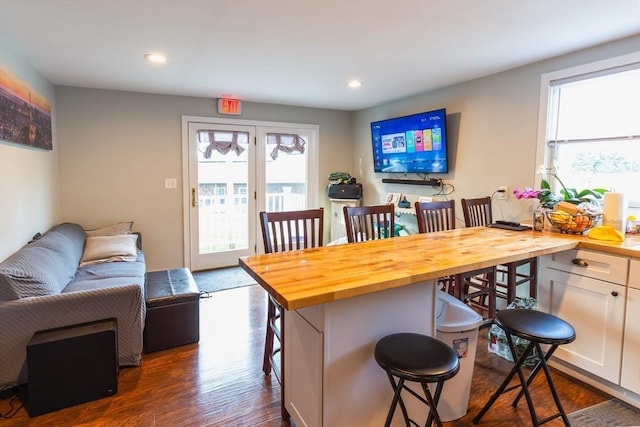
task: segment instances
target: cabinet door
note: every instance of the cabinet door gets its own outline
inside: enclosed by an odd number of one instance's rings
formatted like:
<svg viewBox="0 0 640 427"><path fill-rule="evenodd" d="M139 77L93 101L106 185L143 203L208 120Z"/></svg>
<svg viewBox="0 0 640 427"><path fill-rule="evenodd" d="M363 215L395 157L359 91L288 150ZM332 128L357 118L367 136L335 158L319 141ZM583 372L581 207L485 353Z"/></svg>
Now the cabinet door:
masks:
<svg viewBox="0 0 640 427"><path fill-rule="evenodd" d="M622 352L623 327L626 290L625 286L615 284L549 268L540 268L538 309L558 316L571 324L576 331L576 340L572 343L560 346L554 354L555 357L619 385L620 375L620 363Z"/></svg>
<svg viewBox="0 0 640 427"><path fill-rule="evenodd" d="M629 274L625 328L623 344L623 351L621 381L621 386L635 393L640 394L640 260L630 260L630 269Z"/></svg>
<svg viewBox="0 0 640 427"><path fill-rule="evenodd" d="M640 289L640 260L632 259L630 262L629 273L628 286L629 288Z"/></svg>
<svg viewBox="0 0 640 427"><path fill-rule="evenodd" d="M640 394L640 285L640 261L632 261L632 274L630 274L629 283L630 288L628 290L623 352L621 382L621 386L636 393ZM636 263L634 271L634 262Z"/></svg>

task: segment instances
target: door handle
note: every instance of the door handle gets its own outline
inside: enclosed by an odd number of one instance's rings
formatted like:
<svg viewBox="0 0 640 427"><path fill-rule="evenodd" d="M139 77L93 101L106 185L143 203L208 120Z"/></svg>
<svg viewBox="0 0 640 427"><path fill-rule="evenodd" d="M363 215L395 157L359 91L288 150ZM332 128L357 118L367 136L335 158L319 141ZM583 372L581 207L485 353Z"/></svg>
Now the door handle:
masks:
<svg viewBox="0 0 640 427"><path fill-rule="evenodd" d="M192 200L192 207L197 207L198 205L198 203L196 195L196 189L194 188L193 187L191 192Z"/></svg>
<svg viewBox="0 0 640 427"><path fill-rule="evenodd" d="M575 265L583 267L587 267L589 266L588 262L582 259L578 258L574 259L571 262Z"/></svg>

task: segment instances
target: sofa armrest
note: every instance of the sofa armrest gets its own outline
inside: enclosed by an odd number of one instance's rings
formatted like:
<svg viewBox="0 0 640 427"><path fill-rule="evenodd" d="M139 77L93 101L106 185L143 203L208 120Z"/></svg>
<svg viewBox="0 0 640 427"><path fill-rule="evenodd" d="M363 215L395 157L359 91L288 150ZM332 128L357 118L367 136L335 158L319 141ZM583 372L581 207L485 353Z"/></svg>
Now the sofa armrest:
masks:
<svg viewBox="0 0 640 427"><path fill-rule="evenodd" d="M27 383L26 348L34 333L38 331L111 318L117 318L119 365L138 365L141 357L143 332L146 309L142 283L67 293L55 295L26 298L0 303L0 387Z"/></svg>

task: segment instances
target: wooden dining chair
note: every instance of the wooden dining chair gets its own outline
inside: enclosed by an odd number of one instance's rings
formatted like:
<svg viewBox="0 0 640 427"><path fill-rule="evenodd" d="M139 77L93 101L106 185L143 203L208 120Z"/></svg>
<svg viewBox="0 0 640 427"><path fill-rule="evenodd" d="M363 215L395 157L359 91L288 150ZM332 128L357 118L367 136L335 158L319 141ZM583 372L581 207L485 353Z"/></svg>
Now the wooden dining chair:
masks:
<svg viewBox="0 0 640 427"><path fill-rule="evenodd" d="M452 199L448 201L424 202L415 202L415 210L417 222L418 233L426 233L455 229L455 203ZM439 287L444 291L454 296L455 279L454 275L437 279Z"/></svg>
<svg viewBox="0 0 640 427"><path fill-rule="evenodd" d="M466 199L461 199L461 203L462 207L465 224L466 227L486 226L492 223L491 197L482 197L484 198Z"/></svg>
<svg viewBox="0 0 640 427"><path fill-rule="evenodd" d="M533 298L537 297L537 257L531 258L498 266L497 269L498 279L495 285L503 291L497 293L497 296L504 298L508 304L516 300L516 287L522 284L528 283L529 287L529 296ZM461 203L466 227L470 227L487 226L493 222L491 204L491 197L487 197L468 199L461 199Z"/></svg>
<svg viewBox="0 0 640 427"><path fill-rule="evenodd" d="M259 214L265 253L285 252L323 246L323 208L314 209L282 212L263 212ZM268 294L267 323L263 361L263 372L267 375L273 371L284 388L283 370L284 356L282 351L284 340L284 315L285 311L272 296ZM280 370L274 360L279 352L280 354ZM275 346L275 339L279 345Z"/></svg>
<svg viewBox="0 0 640 427"><path fill-rule="evenodd" d="M458 274L449 277L439 278L438 282L445 292L452 294L465 303L472 305L474 301L479 301L477 305L486 311L484 325L490 325L495 315L496 270L495 266ZM419 234L455 229L455 200L426 202L415 202L415 210Z"/></svg>
<svg viewBox="0 0 640 427"><path fill-rule="evenodd" d="M420 202L415 202L415 211L417 220L418 232L424 233L448 230L455 229L455 203L453 199L448 201Z"/></svg>
<svg viewBox="0 0 640 427"><path fill-rule="evenodd" d="M346 206L343 209L345 222L347 241L351 243L393 237L395 232L395 218L394 205L390 204L380 205L354 207Z"/></svg>

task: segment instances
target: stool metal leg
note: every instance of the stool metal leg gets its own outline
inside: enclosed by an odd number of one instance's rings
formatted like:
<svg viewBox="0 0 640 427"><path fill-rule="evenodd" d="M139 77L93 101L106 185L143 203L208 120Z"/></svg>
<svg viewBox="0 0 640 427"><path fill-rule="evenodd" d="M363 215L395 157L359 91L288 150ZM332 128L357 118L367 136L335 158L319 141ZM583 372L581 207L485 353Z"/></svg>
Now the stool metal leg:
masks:
<svg viewBox="0 0 640 427"><path fill-rule="evenodd" d="M429 408L429 413L425 427L431 427L434 420L435 420L437 426L442 427L442 422L439 415L437 411L437 405L439 401L442 390L445 381L439 381L436 386L435 392L432 399L430 392L426 383L422 383L423 388Z"/></svg>
<svg viewBox="0 0 640 427"><path fill-rule="evenodd" d="M542 361L538 359L538 361L532 370L527 379L527 385L530 385L539 372L542 366ZM548 361L553 353L554 353L558 346L559 345L554 345L549 348L548 352L544 355L545 361ZM512 403L512 406L515 407L521 398L523 394L523 390L521 390L516 397ZM539 355L543 354L539 345L535 348ZM540 359L540 355L538 358Z"/></svg>
<svg viewBox="0 0 640 427"><path fill-rule="evenodd" d="M535 366L526 381L528 387L542 368L549 388L557 408L559 412L542 420L539 420L537 425L543 424L560 416L566 426L570 426L570 423L560 400L551 377L551 374L547 363L553 353L557 349L558 345L552 345L544 356L540 344L536 342L535 346L538 356L539 361ZM516 406L519 400L522 396L524 392L524 387L518 394L512 403L512 406Z"/></svg>
<svg viewBox="0 0 640 427"><path fill-rule="evenodd" d="M428 387L428 383L421 383L425 397L420 396L411 389L405 386L405 380L400 378L397 385L394 378L389 372L387 374L394 390L394 396L385 423L385 427L390 427L395 411L396 407L399 403L406 426L410 427L412 424L418 426L418 424L408 416L408 412L402 398L401 393L403 389L427 405L429 409L429 413L425 427L431 427L434 421L438 427L442 427L442 422L437 411L437 406L444 384L444 380L437 383L435 392L432 396Z"/></svg>
<svg viewBox="0 0 640 427"><path fill-rule="evenodd" d="M531 341L501 385L476 417L472 420L474 424L478 424L479 421L501 394L512 390L521 386L521 389L512 404L515 408L518 402L524 394L532 421L534 427L537 427L560 416L567 427L571 427L552 380L550 371L548 367L547 362L558 346L554 345L544 354L539 343ZM542 420L538 420L530 393L528 387L539 372L541 367L559 412ZM532 354L534 348L537 352L538 362L526 379L522 367L526 359ZM515 361L516 352L511 335L507 333L507 339L512 355ZM520 384L507 388L507 386L515 374L517 372L520 382Z"/></svg>
<svg viewBox="0 0 640 427"><path fill-rule="evenodd" d="M546 362L546 357L541 363L549 387L553 397L559 413L558 413L543 420L541 423L544 423L559 416L561 417L566 427L571 427L569 420L562 405L558 395L551 377L551 373ZM541 351L539 344L537 343L538 351Z"/></svg>
<svg viewBox="0 0 640 427"><path fill-rule="evenodd" d="M534 347L534 343L530 342L525 351L515 364L502 383L477 415L472 420L473 424L478 424L481 419L501 394L512 389L507 390L507 387L514 376L521 368L520 366ZM510 347L513 346L510 336L510 334L506 334ZM515 352L512 349L512 355L516 361ZM525 395L529 395L527 391Z"/></svg>
<svg viewBox="0 0 640 427"><path fill-rule="evenodd" d="M519 359L518 357L515 367L520 381L521 390L524 394L534 427L538 427L539 423L535 411L532 399L528 389L528 384L523 371L522 366L527 358L531 355L535 346L540 346L536 343L530 341L526 349ZM516 349L511 336L508 332L507 335L507 340L514 360L516 360Z"/></svg>
<svg viewBox="0 0 640 427"><path fill-rule="evenodd" d="M408 415L408 413L400 395L402 390L404 386L404 379L400 378L397 385L393 376L389 373L387 373L389 379L391 383L392 387L394 391L394 396L388 414L385 424L385 427L390 427L396 407L400 402L400 406L402 411L406 426L409 427L410 425L410 421Z"/></svg>

